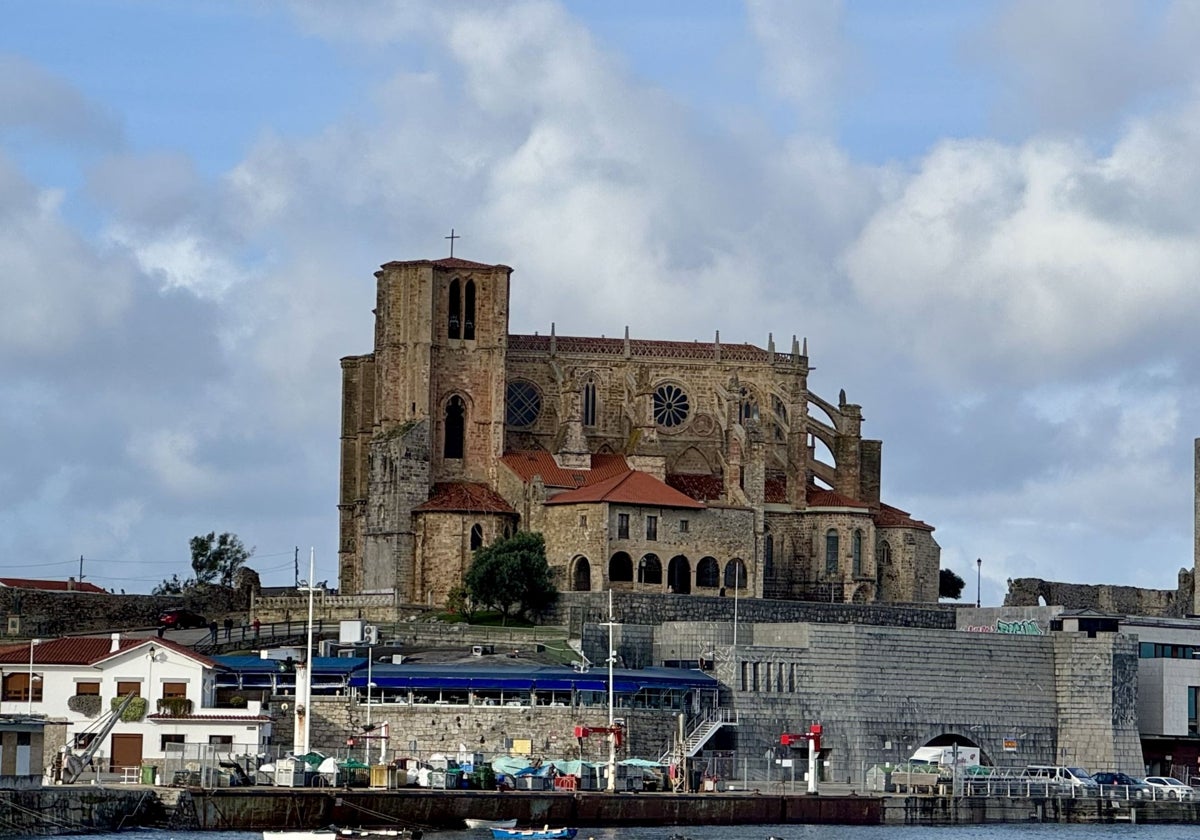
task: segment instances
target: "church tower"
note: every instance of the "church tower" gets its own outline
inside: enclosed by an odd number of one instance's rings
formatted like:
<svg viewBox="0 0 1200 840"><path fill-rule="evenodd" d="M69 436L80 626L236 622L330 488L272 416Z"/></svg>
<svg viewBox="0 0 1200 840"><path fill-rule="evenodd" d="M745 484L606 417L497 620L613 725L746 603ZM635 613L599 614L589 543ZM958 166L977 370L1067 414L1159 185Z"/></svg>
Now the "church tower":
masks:
<svg viewBox="0 0 1200 840"><path fill-rule="evenodd" d="M488 265L455 258L386 263L378 273L374 354L343 359L343 409L340 560L342 590L348 593L398 591L401 598L410 597L415 551L413 509L427 500L435 483L472 482L494 486L504 440L505 357L507 345L510 267Z"/></svg>

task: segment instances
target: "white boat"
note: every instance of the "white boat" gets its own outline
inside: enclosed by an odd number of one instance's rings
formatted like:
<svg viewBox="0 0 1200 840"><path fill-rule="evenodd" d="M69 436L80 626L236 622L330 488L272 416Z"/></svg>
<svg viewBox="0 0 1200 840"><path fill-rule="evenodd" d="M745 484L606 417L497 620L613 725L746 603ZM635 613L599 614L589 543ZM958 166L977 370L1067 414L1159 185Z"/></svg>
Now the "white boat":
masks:
<svg viewBox="0 0 1200 840"><path fill-rule="evenodd" d="M506 829L512 829L516 827L517 819L494 820L466 818L464 821L468 829L491 829L495 828Z"/></svg>
<svg viewBox="0 0 1200 840"><path fill-rule="evenodd" d="M421 840L422 834L421 830L408 828L360 829L331 827L322 829L306 830L263 830L263 840L386 840L390 838L397 840Z"/></svg>

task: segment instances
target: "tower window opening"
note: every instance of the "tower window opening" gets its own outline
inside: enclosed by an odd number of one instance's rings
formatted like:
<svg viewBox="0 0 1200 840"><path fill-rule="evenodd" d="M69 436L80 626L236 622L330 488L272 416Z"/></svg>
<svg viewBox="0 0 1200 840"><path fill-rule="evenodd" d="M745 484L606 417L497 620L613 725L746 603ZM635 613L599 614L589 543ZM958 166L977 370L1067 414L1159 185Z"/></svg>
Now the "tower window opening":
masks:
<svg viewBox="0 0 1200 840"><path fill-rule="evenodd" d="M448 337L452 339L461 338L461 299L460 282L457 278L451 281L449 288L449 300Z"/></svg>
<svg viewBox="0 0 1200 840"><path fill-rule="evenodd" d="M444 438L443 457L447 459L462 459L464 454L465 414L465 405L461 397L453 396L446 405L444 424Z"/></svg>
<svg viewBox="0 0 1200 840"><path fill-rule="evenodd" d="M463 337L467 340L475 340L475 325L476 321L475 314L476 292L475 285L472 280L468 280L465 286L465 313L463 329Z"/></svg>

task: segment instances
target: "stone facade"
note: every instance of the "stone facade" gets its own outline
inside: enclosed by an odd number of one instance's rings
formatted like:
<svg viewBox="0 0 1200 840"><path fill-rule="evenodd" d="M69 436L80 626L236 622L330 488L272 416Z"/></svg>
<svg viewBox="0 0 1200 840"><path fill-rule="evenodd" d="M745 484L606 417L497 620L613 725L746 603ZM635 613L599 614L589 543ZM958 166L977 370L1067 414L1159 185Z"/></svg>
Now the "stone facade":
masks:
<svg viewBox="0 0 1200 840"><path fill-rule="evenodd" d="M513 527L541 531L562 589L584 591L629 585L652 592L713 592L739 584L746 596L862 602L937 602L939 551L930 526L880 501L881 442L862 438L862 409L840 394L836 404L808 391L808 354L794 338L789 353L742 344L633 340L508 334L511 268L454 259L387 263L378 273L374 352L343 359L340 513L340 590L345 594L393 592L404 602L439 605L460 579L481 532L486 543ZM650 477L661 490L622 500L600 496L557 507L556 497L633 469Z"/></svg>

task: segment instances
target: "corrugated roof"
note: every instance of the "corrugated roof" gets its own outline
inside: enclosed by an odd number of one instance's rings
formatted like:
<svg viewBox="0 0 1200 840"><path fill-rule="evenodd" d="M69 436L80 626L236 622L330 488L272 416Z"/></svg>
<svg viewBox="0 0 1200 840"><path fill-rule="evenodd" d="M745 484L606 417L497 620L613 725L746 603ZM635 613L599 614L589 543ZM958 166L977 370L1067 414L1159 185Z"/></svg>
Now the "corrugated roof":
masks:
<svg viewBox="0 0 1200 840"><path fill-rule="evenodd" d="M430 499L415 508L415 512L503 513L515 515L516 511L498 494L486 485L466 482L435 483Z"/></svg>
<svg viewBox="0 0 1200 840"><path fill-rule="evenodd" d="M650 474L635 470L630 470L612 478L577 489L561 493L548 500L546 504L612 503L645 506L696 509L704 509L704 504L667 485Z"/></svg>
<svg viewBox="0 0 1200 840"><path fill-rule="evenodd" d="M604 480L628 471L628 466L623 455L612 453L600 453L591 455L591 470L564 469L558 465L552 454L543 450L509 451L500 460L527 484L540 475L544 485L548 487L573 489Z"/></svg>
<svg viewBox="0 0 1200 840"><path fill-rule="evenodd" d="M277 673L280 660L266 659L256 656L219 656L214 658L218 664L231 671L242 673ZM364 657L313 657L313 674L344 674L366 666L368 660Z"/></svg>
<svg viewBox="0 0 1200 840"><path fill-rule="evenodd" d="M0 586L11 588L29 589L59 592L72 591L96 594L109 594L106 590L88 582L30 579L10 577L2 577L0 581Z"/></svg>

